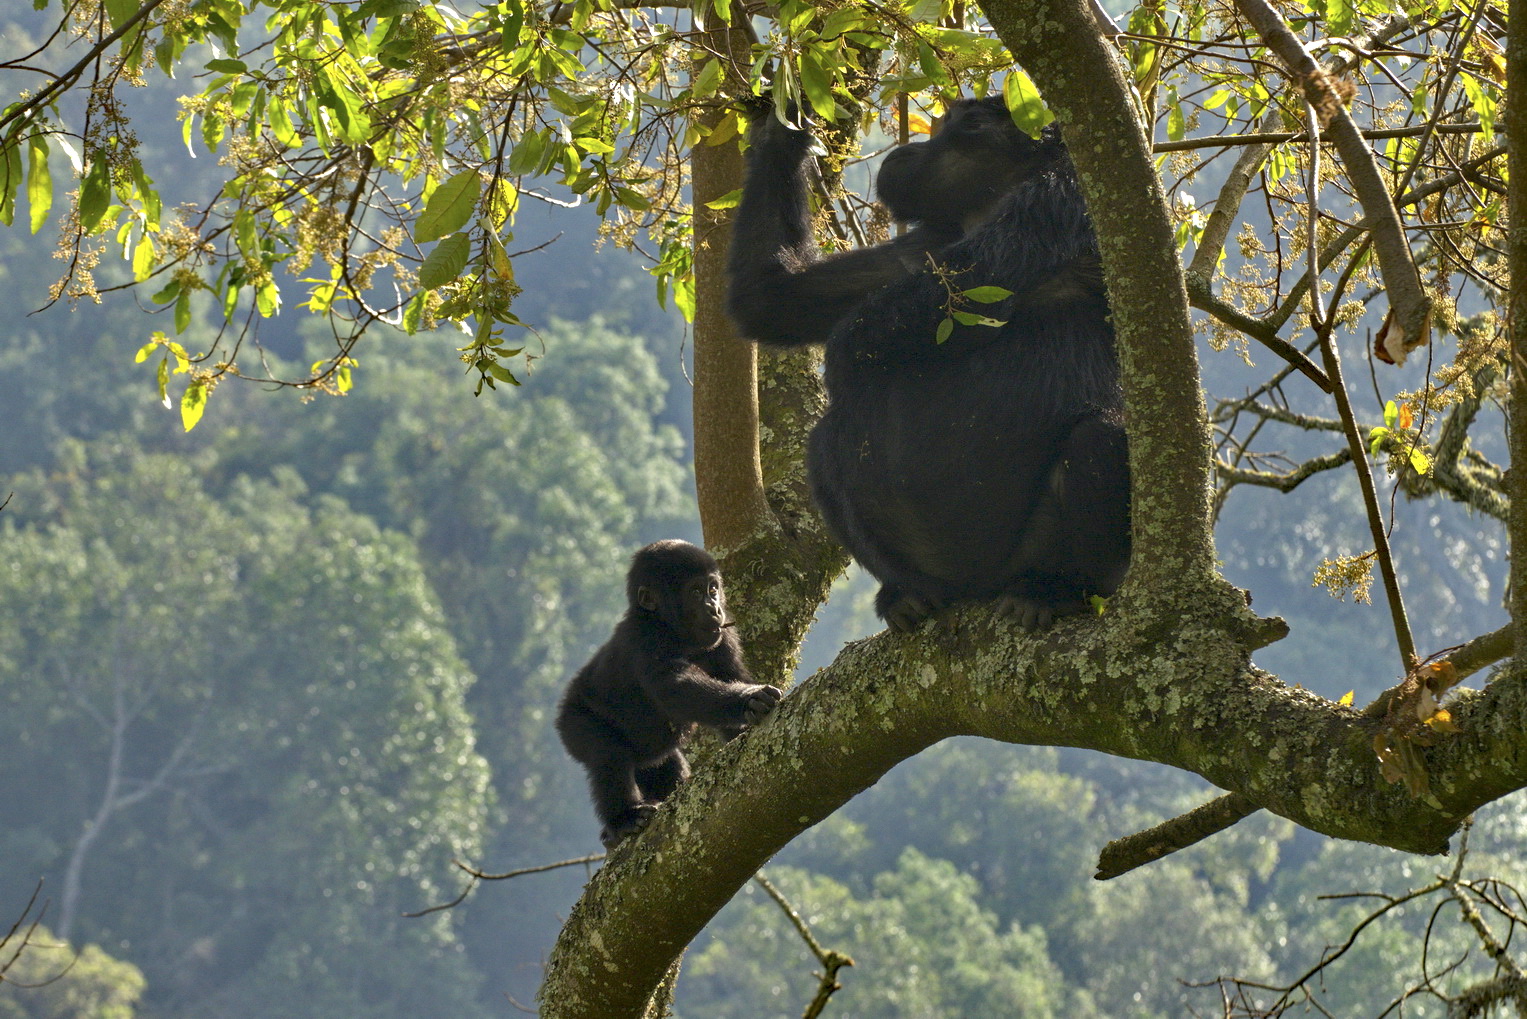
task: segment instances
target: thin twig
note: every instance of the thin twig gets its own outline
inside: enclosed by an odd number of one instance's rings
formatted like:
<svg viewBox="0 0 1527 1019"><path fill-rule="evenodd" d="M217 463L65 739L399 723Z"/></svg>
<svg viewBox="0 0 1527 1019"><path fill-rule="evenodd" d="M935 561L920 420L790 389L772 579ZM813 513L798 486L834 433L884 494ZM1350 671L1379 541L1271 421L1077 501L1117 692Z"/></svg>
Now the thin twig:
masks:
<svg viewBox="0 0 1527 1019"><path fill-rule="evenodd" d="M458 896L448 902L429 907L416 912L405 912L400 915L409 918L417 918L436 912L452 909L461 904L475 888L479 881L495 881L511 879L519 876L595 862L604 859L606 854L600 853L548 864L528 867L497 874L486 873L456 860L452 860L453 865L469 875L471 879Z"/></svg>
<svg viewBox="0 0 1527 1019"><path fill-rule="evenodd" d="M803 1014L803 1019L818 1019L832 994L843 986L837 982L836 975L841 968L854 965L852 958L845 954L831 949L824 949L811 933L805 922L780 891L760 871L754 875L754 879L783 911L807 946L823 967L823 972L819 974L819 985L815 995Z"/></svg>

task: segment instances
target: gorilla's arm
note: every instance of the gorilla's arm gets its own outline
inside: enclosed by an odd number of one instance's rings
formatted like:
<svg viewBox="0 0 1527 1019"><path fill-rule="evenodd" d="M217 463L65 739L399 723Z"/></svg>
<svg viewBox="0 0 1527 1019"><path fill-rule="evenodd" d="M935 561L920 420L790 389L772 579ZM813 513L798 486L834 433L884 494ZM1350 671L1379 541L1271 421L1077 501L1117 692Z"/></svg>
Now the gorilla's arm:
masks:
<svg viewBox="0 0 1527 1019"><path fill-rule="evenodd" d="M683 657L654 660L641 671L638 680L643 690L671 721L694 722L715 728L732 729L754 724L770 712L782 696L782 691L772 686L718 679Z"/></svg>
<svg viewBox="0 0 1527 1019"><path fill-rule="evenodd" d="M887 243L821 258L811 237L806 166L811 138L807 132L787 128L770 113L756 120L750 135L747 181L734 225L730 264L729 310L745 337L782 346L824 342L835 323L866 295L915 273L925 266L926 254L958 238L958 233L920 227Z"/></svg>

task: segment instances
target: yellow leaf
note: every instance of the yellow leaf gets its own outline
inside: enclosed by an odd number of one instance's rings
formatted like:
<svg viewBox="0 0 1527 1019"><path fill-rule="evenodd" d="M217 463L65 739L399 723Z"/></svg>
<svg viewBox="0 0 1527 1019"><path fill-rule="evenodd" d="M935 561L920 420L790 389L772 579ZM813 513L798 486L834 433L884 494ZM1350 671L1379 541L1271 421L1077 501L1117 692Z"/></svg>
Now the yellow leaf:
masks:
<svg viewBox="0 0 1527 1019"><path fill-rule="evenodd" d="M931 135L932 131L932 124L927 118L918 113L908 113L908 129L909 133L916 134Z"/></svg>
<svg viewBox="0 0 1527 1019"><path fill-rule="evenodd" d="M207 397L207 388L202 382L193 382L187 388L183 394L181 402L181 412L183 425L186 432L191 431L202 418L205 408Z"/></svg>
<svg viewBox="0 0 1527 1019"><path fill-rule="evenodd" d="M1450 713L1445 709L1439 709L1434 715L1424 720L1426 724L1437 731L1447 733L1455 733L1460 731L1456 725L1452 722Z"/></svg>
<svg viewBox="0 0 1527 1019"><path fill-rule="evenodd" d="M1355 690L1350 690L1339 699L1338 703L1343 706L1352 706L1354 702Z"/></svg>

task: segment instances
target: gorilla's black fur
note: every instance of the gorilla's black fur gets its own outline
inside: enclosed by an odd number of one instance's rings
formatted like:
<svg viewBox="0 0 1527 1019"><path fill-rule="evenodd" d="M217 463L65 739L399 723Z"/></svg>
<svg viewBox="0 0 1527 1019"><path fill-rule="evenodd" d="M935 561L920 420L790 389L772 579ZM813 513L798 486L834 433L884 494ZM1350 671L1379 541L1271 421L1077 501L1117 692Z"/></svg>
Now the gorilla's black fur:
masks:
<svg viewBox="0 0 1527 1019"><path fill-rule="evenodd" d="M1017 128L999 99L959 101L930 141L902 146L887 154L876 184L881 200L911 231L882 245L821 258L811 237L807 176L809 136L765 115L752 126L746 185L732 239L730 309L744 336L779 345L825 343L829 407L811 435L808 464L814 497L829 526L859 562L881 581L876 610L893 626L905 630L957 599L1000 599L1005 612L1030 627L1085 607L1088 594L1111 595L1121 580L1129 558L1128 471L1121 393L1097 246L1066 148L1053 126L1036 141ZM935 336L953 307L1002 321L1002 326L959 325L943 344ZM992 285L1013 292L998 304L951 303L951 293Z"/></svg>
<svg viewBox="0 0 1527 1019"><path fill-rule="evenodd" d="M724 590L716 561L701 548L680 540L666 540L644 547L634 555L627 579L629 609L608 640L570 681L555 721L565 747L587 769L596 812L602 824L601 839L608 848L643 827L660 802L690 775L683 747L697 723L714 727L730 738L770 713L783 695L778 688L754 683L744 664L736 631L726 619Z"/></svg>

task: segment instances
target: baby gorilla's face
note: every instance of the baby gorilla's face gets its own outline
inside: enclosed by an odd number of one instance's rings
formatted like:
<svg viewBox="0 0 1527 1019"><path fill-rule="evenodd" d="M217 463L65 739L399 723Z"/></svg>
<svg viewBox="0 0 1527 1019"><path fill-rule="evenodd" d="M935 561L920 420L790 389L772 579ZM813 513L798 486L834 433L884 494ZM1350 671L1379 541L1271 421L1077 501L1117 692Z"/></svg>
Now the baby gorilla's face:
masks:
<svg viewBox="0 0 1527 1019"><path fill-rule="evenodd" d="M720 575L716 572L689 578L681 588L679 619L672 622L688 647L697 650L708 650L717 646L723 638L725 623L724 592Z"/></svg>

